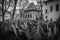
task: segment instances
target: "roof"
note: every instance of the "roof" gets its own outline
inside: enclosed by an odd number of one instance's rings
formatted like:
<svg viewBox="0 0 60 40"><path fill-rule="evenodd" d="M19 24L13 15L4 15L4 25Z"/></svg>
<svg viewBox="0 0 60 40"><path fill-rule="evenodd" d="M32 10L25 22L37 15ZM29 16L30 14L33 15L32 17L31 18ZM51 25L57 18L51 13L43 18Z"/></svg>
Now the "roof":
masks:
<svg viewBox="0 0 60 40"><path fill-rule="evenodd" d="M34 3L30 3L30 5L26 8L29 9L36 9L36 7Z"/></svg>
<svg viewBox="0 0 60 40"><path fill-rule="evenodd" d="M39 12L41 12L41 10L36 10L30 9L32 10L25 10L24 12L34 11Z"/></svg>
<svg viewBox="0 0 60 40"><path fill-rule="evenodd" d="M31 3L30 4L24 11L24 12L33 11L38 11L39 12L41 10L37 10L36 6L33 2Z"/></svg>
<svg viewBox="0 0 60 40"><path fill-rule="evenodd" d="M47 0L49 1L45 1L42 3L47 3L55 1L58 1L56 0Z"/></svg>

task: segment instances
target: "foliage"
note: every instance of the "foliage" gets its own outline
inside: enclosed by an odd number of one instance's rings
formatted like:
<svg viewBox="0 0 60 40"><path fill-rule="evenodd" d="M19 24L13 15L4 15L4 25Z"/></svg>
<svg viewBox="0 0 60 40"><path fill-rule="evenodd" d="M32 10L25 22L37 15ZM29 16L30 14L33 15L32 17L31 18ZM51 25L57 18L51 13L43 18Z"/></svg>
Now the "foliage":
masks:
<svg viewBox="0 0 60 40"><path fill-rule="evenodd" d="M55 25L53 24L49 24L48 28L47 29L47 24L43 23L39 23L39 25L37 22L33 21L19 21L11 23L10 24L7 20L2 26L3 29L7 31L6 32L9 31L15 32L13 33L17 36L20 36L22 33L23 31L29 40L31 38L38 40L39 39L45 38L43 39L48 39L50 36L51 38L55 35L51 32L55 32L51 30L53 29L54 31L54 27L50 25ZM12 27L12 25L13 25L13 26ZM53 27L53 28L52 29L52 27ZM7 30L6 29L7 27ZM14 31L12 31L12 30L13 30ZM49 34L49 35L48 36L48 34Z"/></svg>

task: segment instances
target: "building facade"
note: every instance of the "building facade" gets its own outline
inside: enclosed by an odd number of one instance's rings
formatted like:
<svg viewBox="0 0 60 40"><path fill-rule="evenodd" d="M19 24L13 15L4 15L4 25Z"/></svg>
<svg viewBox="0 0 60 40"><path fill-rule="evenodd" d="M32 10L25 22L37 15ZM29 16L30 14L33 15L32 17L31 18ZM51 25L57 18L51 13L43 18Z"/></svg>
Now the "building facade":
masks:
<svg viewBox="0 0 60 40"><path fill-rule="evenodd" d="M25 10L24 8L24 12L22 18L26 20L36 20L36 17L40 14L40 10L37 10L37 9L34 3L30 3L30 4Z"/></svg>
<svg viewBox="0 0 60 40"><path fill-rule="evenodd" d="M56 21L60 16L60 0L56 0L54 1L46 2L43 7L43 12L44 20L47 21L47 20L50 21Z"/></svg>
<svg viewBox="0 0 60 40"><path fill-rule="evenodd" d="M10 18L10 12L6 12L4 16L4 20L9 20Z"/></svg>

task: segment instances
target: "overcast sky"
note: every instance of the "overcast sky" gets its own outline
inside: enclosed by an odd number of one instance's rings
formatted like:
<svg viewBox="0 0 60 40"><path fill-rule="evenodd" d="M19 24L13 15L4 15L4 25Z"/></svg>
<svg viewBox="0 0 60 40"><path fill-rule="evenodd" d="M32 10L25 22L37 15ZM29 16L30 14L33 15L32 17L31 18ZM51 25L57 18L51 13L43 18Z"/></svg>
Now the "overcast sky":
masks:
<svg viewBox="0 0 60 40"><path fill-rule="evenodd" d="M29 0L30 4L32 1L36 6L37 2L36 0L35 0Z"/></svg>

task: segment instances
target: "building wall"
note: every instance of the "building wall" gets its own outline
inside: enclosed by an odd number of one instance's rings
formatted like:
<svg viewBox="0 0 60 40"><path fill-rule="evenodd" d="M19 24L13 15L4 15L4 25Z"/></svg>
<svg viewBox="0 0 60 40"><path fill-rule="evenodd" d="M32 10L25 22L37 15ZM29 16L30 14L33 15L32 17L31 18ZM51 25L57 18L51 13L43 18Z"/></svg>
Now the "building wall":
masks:
<svg viewBox="0 0 60 40"><path fill-rule="evenodd" d="M32 14L33 18L31 19L36 20L36 15L39 13L35 11L33 12L32 10Z"/></svg>
<svg viewBox="0 0 60 40"><path fill-rule="evenodd" d="M1 15L0 17L0 21L2 21L3 20Z"/></svg>
<svg viewBox="0 0 60 40"><path fill-rule="evenodd" d="M14 20L16 20L20 19L20 10L18 9L16 9L14 16Z"/></svg>
<svg viewBox="0 0 60 40"><path fill-rule="evenodd" d="M38 12L35 11L24 12L23 17L21 19L24 19L24 20L36 20L36 15L38 15ZM29 14L30 16L28 16ZM30 15L31 14L31 15ZM31 17L30 17L31 16Z"/></svg>
<svg viewBox="0 0 60 40"><path fill-rule="evenodd" d="M1 0L0 1L0 21L4 20L2 18L2 9L1 11L2 7Z"/></svg>
<svg viewBox="0 0 60 40"><path fill-rule="evenodd" d="M5 13L4 17L6 21L7 20L10 19L10 14L9 13Z"/></svg>
<svg viewBox="0 0 60 40"><path fill-rule="evenodd" d="M43 12L44 20L46 21L48 19L50 21L52 18L54 22L55 20L56 22L56 18L57 20L59 16L60 18L60 4L60 0L57 1L49 2L45 4L44 4L43 8ZM56 7L57 3L59 5L58 9L59 9L58 11L56 11ZM52 7L52 12L51 12L50 8L51 10L51 5ZM47 17L47 18L46 20L46 15ZM47 14L46 12L47 9Z"/></svg>

